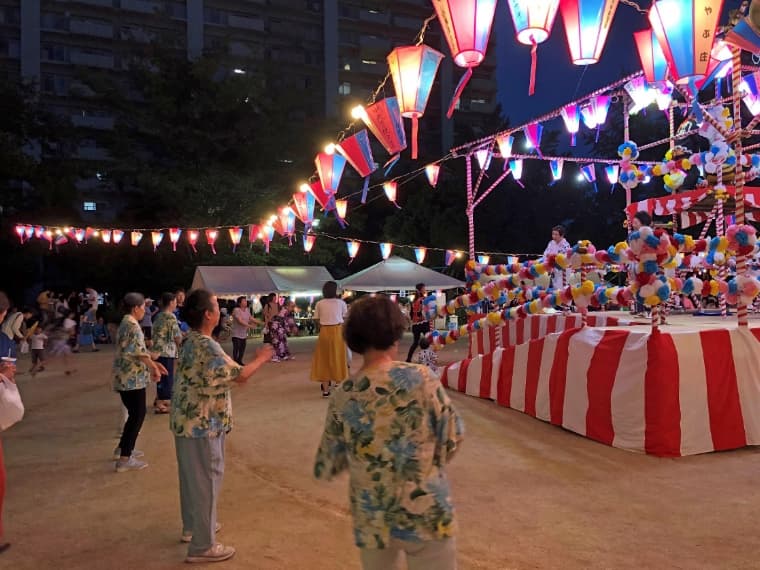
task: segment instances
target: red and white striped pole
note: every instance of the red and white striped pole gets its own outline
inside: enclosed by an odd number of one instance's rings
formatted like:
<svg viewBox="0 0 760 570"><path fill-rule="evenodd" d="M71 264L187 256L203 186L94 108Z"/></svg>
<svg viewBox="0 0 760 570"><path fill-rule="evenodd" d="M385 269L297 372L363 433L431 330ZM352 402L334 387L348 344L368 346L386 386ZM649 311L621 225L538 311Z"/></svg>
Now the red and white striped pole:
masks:
<svg viewBox="0 0 760 570"><path fill-rule="evenodd" d="M470 153L466 157L467 210L466 213L468 220L468 251L470 260L475 260L475 239L474 216L474 200L472 174L472 157Z"/></svg>
<svg viewBox="0 0 760 570"><path fill-rule="evenodd" d="M719 199L716 204L717 211L716 226L716 235L719 237L725 236L724 202ZM719 307L723 318L727 317L727 302L726 295L722 293L719 293ZM724 282L726 280L727 268L727 260L725 260L724 264L720 266L718 273L719 280Z"/></svg>
<svg viewBox="0 0 760 570"><path fill-rule="evenodd" d="M741 100L740 85L742 80L741 69L741 48L733 48L732 67L734 132L739 134L735 143L735 152L738 159L736 165L735 185L736 225L745 225L745 205L743 188L745 183L745 175L740 159L743 153L743 148L741 134L742 125L741 116ZM737 306L737 321L739 327L748 327L748 313L747 304L738 295ZM745 276L747 272L747 260L745 254L737 254L736 276Z"/></svg>

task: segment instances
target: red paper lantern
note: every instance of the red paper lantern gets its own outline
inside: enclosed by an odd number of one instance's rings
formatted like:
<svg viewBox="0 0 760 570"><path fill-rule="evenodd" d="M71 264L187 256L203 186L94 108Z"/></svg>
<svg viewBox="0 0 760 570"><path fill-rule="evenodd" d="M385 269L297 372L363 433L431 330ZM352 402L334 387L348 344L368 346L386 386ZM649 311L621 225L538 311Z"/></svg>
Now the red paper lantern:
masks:
<svg viewBox="0 0 760 570"><path fill-rule="evenodd" d="M418 121L424 114L432 87L440 62L444 56L436 50L423 44L421 45L397 47L388 55L387 59L397 98L401 115L412 120L412 147L411 158L416 159L418 155L417 141Z"/></svg>
<svg viewBox="0 0 760 570"><path fill-rule="evenodd" d="M560 0L560 7L572 62L576 65L585 65L598 63L618 5L619 0Z"/></svg>
<svg viewBox="0 0 760 570"><path fill-rule="evenodd" d="M164 234L162 231L152 231L151 234L151 238L153 246L155 252L163 240Z"/></svg>
<svg viewBox="0 0 760 570"><path fill-rule="evenodd" d="M634 39L636 43L639 55L646 80L649 84L659 83L663 83L667 80L668 64L663 53L656 36L651 29L634 32Z"/></svg>
<svg viewBox="0 0 760 570"><path fill-rule="evenodd" d="M215 243L218 237L218 231L214 228L209 228L205 230L205 234L207 242L211 249L213 254L216 254Z"/></svg>
<svg viewBox="0 0 760 570"><path fill-rule="evenodd" d="M339 154L335 153L336 146L331 144L326 147L324 152L318 154L315 159L315 162L319 178L325 191L329 194L336 194L342 177L346 162L345 158Z"/></svg>
<svg viewBox="0 0 760 570"><path fill-rule="evenodd" d="M316 236L312 234L304 234L303 239L303 245L305 253L310 253L312 250L316 240Z"/></svg>
<svg viewBox="0 0 760 570"><path fill-rule="evenodd" d="M365 203L368 190L369 180L370 175L377 170L378 165L374 161L369 138L366 128L340 142L336 147L338 151L364 179L364 183L362 193L361 203Z"/></svg>
<svg viewBox="0 0 760 570"><path fill-rule="evenodd" d="M243 231L242 227L233 227L228 230L231 241L233 245L233 252L235 252L237 247L240 243L242 239Z"/></svg>
<svg viewBox="0 0 760 570"><path fill-rule="evenodd" d="M394 164L398 161L400 154L407 146L406 138L398 100L394 97L387 97L365 108L359 105L352 110L352 116L363 121L386 150L392 156L385 165L386 176Z"/></svg>
<svg viewBox="0 0 760 570"><path fill-rule="evenodd" d="M495 12L496 0L433 0L434 7L455 63L466 70L456 89L447 113L450 119L462 92L473 74L472 69L480 64L484 60Z"/></svg>
<svg viewBox="0 0 760 570"><path fill-rule="evenodd" d="M189 231L188 232L188 242L190 243L191 247L193 250L193 252L197 253L197 250L196 245L199 238L199 232L196 230L191 230Z"/></svg>
<svg viewBox="0 0 760 570"><path fill-rule="evenodd" d="M176 247L182 232L182 230L178 228L169 228L169 236L173 251L177 252L176 251Z"/></svg>

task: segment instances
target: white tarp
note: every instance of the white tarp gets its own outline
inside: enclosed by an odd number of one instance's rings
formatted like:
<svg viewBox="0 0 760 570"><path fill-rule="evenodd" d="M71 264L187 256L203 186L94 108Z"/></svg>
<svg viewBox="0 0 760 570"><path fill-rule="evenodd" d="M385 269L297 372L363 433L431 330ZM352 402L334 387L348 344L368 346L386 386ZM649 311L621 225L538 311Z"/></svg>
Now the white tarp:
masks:
<svg viewBox="0 0 760 570"><path fill-rule="evenodd" d="M388 259L361 271L344 279L339 282L341 288L348 290L370 292L407 290L413 291L417 283L424 283L429 291L438 289L442 290L466 287L464 283L458 280L397 256L393 256Z"/></svg>
<svg viewBox="0 0 760 570"><path fill-rule="evenodd" d="M219 296L229 297L234 296L272 293L270 292L320 295L323 283L334 279L324 266L197 266L192 284L192 289L203 288L209 289Z"/></svg>

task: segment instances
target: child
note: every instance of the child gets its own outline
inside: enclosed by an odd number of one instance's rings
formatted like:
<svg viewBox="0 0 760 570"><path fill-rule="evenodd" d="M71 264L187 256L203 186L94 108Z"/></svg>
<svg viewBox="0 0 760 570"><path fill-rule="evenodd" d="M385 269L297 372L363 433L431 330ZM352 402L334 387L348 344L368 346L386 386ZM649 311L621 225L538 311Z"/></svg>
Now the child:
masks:
<svg viewBox="0 0 760 570"><path fill-rule="evenodd" d="M438 355L434 350L430 348L430 342L424 335L419 342L419 346L420 350L417 354L415 358L416 363L426 366L435 374L438 375Z"/></svg>
<svg viewBox="0 0 760 570"><path fill-rule="evenodd" d="M36 327L31 337L31 353L32 367L30 370L31 375L34 376L39 372L44 370L44 358L45 342L48 337L44 333L40 327Z"/></svg>

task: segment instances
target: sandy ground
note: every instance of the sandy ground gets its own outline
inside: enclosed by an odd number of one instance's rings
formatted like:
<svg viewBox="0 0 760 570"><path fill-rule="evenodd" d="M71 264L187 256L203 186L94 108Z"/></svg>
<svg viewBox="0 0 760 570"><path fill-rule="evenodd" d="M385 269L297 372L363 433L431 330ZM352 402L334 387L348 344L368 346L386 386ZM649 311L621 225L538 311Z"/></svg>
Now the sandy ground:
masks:
<svg viewBox="0 0 760 570"><path fill-rule="evenodd" d="M759 450L753 448L679 459L660 459L609 448L487 401L451 394L468 427L465 446L449 467L459 519L459 567L463 569L596 568L759 568L757 522ZM149 569L182 568L186 548L178 542L180 530L176 462L166 416L149 415L138 442L151 466L142 472L115 474L109 457L116 443L119 403L107 386L112 353L108 348L98 353L76 355L77 375L65 377L58 363L32 380L27 374L18 379L28 411L24 421L2 435L9 477L5 521L12 548L0 557L0 567L17 570L62 569ZM297 361L266 366L247 386L234 390L235 428L227 442L227 465L219 516L224 525L218 539L239 549L235 558L220 567L231 569L337 570L359 568L347 507L347 479L328 484L314 481L310 471L326 408L317 387L306 380L313 339L303 338L291 342ZM463 341L441 353L450 361L460 358L466 346Z"/></svg>

